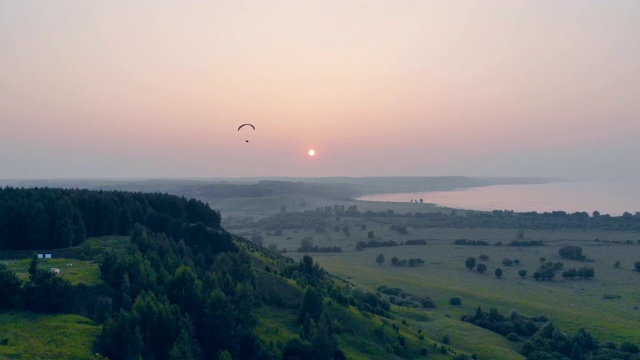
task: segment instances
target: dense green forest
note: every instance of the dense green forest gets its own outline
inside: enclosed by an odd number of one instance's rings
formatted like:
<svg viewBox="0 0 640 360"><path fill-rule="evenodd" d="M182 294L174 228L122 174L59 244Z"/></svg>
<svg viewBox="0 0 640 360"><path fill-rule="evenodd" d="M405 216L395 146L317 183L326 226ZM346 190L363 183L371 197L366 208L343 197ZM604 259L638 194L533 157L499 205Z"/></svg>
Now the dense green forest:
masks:
<svg viewBox="0 0 640 360"><path fill-rule="evenodd" d="M199 235L185 233L205 232L204 227L220 231L220 214L201 201L159 193L149 194L112 191L96 191L42 188L20 189L7 187L0 190L0 250L26 250L64 248L81 244L89 237L117 234L128 235L136 223L147 226L152 230L166 232L175 239L187 236L197 237ZM201 224L199 228L193 229L185 224Z"/></svg>

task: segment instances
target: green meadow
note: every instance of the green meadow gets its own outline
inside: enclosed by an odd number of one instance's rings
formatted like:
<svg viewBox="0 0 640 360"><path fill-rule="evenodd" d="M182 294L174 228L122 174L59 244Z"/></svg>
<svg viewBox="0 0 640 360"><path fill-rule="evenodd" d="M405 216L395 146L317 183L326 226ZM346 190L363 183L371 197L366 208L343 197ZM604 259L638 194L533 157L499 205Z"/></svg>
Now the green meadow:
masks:
<svg viewBox="0 0 640 360"><path fill-rule="evenodd" d="M640 274L630 268L638 255L639 247L622 245L587 246L582 245L588 255L594 259L594 263L584 263L562 259L557 255L558 245L536 248L460 246L455 246L446 241L432 241L428 246L401 246L390 248L377 248L339 254L313 254L315 260L327 270L342 276L371 290L380 285L399 287L411 293L432 297L439 306L438 311L458 319L462 314L473 312L478 305L487 310L493 306L505 314L515 310L528 316L545 315L564 329L572 332L583 327L594 333L598 339L619 343L623 341L640 342L640 331L636 328L640 316ZM539 257L545 257L547 261L564 262L565 267L593 266L597 275L592 280L565 280L558 275L551 281L536 281L530 275L523 279L518 274L518 270L526 269L531 275L539 264ZM467 257L477 257L482 254L488 255L490 259L486 263L488 270L482 274L464 268L464 262ZM416 267L397 267L390 265L389 260L394 256L401 258L422 257L427 263ZM504 257L521 260L521 266L504 266L500 263ZM462 298L462 306L453 307L448 304L449 299L454 296ZM374 260L378 253L384 254L387 260L384 265L378 265ZM499 279L494 276L494 268L502 268L505 274ZM623 265L617 270L610 259L619 260Z"/></svg>
<svg viewBox="0 0 640 360"><path fill-rule="evenodd" d="M87 286L95 286L102 285L103 281L100 278L100 272L98 264L92 260L100 257L105 250L124 251L125 244L129 243L129 238L124 236L106 236L87 239L82 245L66 249L32 251L17 251L13 252L7 251L3 252L5 260L0 260L23 281L28 281L29 277L28 271L31 261L30 253L51 253L53 258L47 259L38 259L38 268L48 270L55 268L60 270L59 276L67 280L73 285L83 284Z"/></svg>
<svg viewBox="0 0 640 360"><path fill-rule="evenodd" d="M236 229L232 231L248 237L257 231L262 237L264 246L275 246L297 261L305 254L296 251L304 238L319 247L338 246L343 250L339 253L308 253L325 269L371 291L382 285L401 288L412 294L431 297L437 303L438 309L426 311L415 311L423 314L405 317L411 326L422 331L429 339L439 339L446 335L450 338L452 347L468 353L474 352L483 358L518 359L521 342L510 342L497 334L459 321L461 315L473 313L479 305L486 311L493 307L506 314L516 311L526 316L545 315L565 332L572 333L581 328L588 329L599 341L619 344L626 341L640 344L640 330L636 327L640 317L640 273L634 270L634 263L640 260L640 233L631 231L525 230L523 240L544 240L544 246L519 247L505 245L517 237L515 229L423 228L408 227L408 234L403 235L391 230L389 226L398 220L391 219L344 218L338 219L331 218L325 230L320 232L304 228L283 230L281 235L255 228ZM537 281L531 276L541 263L540 258L553 262L563 262L564 269L588 266L595 269L595 278L566 280L561 275L562 269L552 281ZM373 232L375 240L403 242L414 239L425 239L428 245L409 245L373 248L356 251L356 242L369 240L369 232ZM559 256L558 250L565 245L580 245L589 260L584 262L564 259ZM421 258L425 263L415 267L398 267L390 265L393 256L400 259ZM484 274L465 268L465 260L471 256L488 267ZM485 240L490 246L453 245L454 239ZM426 204L411 204L427 211L443 210ZM506 258L520 261L519 265L504 266L501 261ZM458 296L462 301L461 306L451 306L448 300ZM387 260L381 265L376 263L375 258L381 252ZM505 272L500 279L494 275L495 268L500 268ZM376 207L394 208L394 203L380 203ZM527 270L527 277L521 278L517 272ZM398 210L402 212L408 204L398 204ZM489 260L479 261L479 255L487 255ZM349 229L348 237L343 230L344 226ZM358 203L359 210L368 204ZM620 262L619 269L613 265L616 261ZM400 312L405 308L393 307Z"/></svg>
<svg viewBox="0 0 640 360"><path fill-rule="evenodd" d="M63 315L48 315L23 312L0 313L0 340L6 340L6 345L0 345L0 359L12 359L80 360L92 359L91 347L94 340L101 330L101 326L86 318L76 315L67 314Z"/></svg>

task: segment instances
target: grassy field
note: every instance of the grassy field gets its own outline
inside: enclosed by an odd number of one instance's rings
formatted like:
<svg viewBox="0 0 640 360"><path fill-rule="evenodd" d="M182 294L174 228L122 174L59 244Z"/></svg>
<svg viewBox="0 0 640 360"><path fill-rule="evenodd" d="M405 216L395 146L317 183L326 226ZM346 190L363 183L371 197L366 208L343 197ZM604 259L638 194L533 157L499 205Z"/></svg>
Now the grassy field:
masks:
<svg viewBox="0 0 640 360"><path fill-rule="evenodd" d="M93 358L91 351L91 346L101 328L88 319L77 315L46 315L18 312L0 313L0 339L8 339L7 345L0 345L0 359L49 360L84 360Z"/></svg>
<svg viewBox="0 0 640 360"><path fill-rule="evenodd" d="M640 273L632 270L633 263L640 257L640 245L604 244L591 241L564 240L540 247L480 246L454 246L450 240L431 240L427 246L404 246L368 249L337 254L312 254L315 260L326 269L372 290L381 285L400 287L409 292L432 297L440 307L438 311L458 318L465 313L471 313L478 305L487 310L491 307L496 307L502 312L509 313L513 310L531 316L544 314L567 331L574 331L583 327L594 333L600 341L613 341L618 343L625 341L640 342L640 333L637 329L637 323L640 318ZM563 280L559 273L553 281L537 282L530 276L539 266L539 257L545 257L547 261L564 262L565 268L591 266L595 268L596 278L589 280ZM569 244L582 246L587 256L596 261L586 263L561 259L558 254L558 248ZM488 255L487 272L483 274L464 268L464 261L469 256L477 257L482 254ZM391 266L388 261L394 256L401 258L419 257L426 261L425 265L413 268ZM503 258L520 259L521 266L503 266L501 262ZM448 306L448 300L454 296L461 297L463 305L459 307ZM380 266L373 261L378 253L383 253L388 262ZM526 269L530 275L524 280L518 276L519 269ZM499 267L505 271L501 279L496 278L493 273ZM618 270L613 265L616 260L622 263ZM289 253L292 258L301 257L300 253Z"/></svg>
<svg viewBox="0 0 640 360"><path fill-rule="evenodd" d="M330 218L325 231L319 233L310 229L285 229L281 237L262 230L264 247L274 243L280 250L287 249L286 255L298 260L304 255L293 250L299 247L303 238L310 238L316 246L341 246L343 253L309 253L325 269L372 291L380 285L399 287L410 293L432 297L438 306L436 310L427 312L427 321L418 316L406 317L411 327L422 330L430 339L438 339L445 335L449 337L454 348L471 353L475 351L481 358L518 359L517 351L522 343L511 343L501 336L459 321L461 315L472 313L479 305L486 311L493 307L506 314L516 311L526 316L545 315L568 334L583 328L593 333L599 341L619 343L626 341L640 344L640 331L636 328L640 317L640 273L634 271L634 263L640 260L640 233L628 231L525 230L524 240L544 240L546 245L539 247L494 246L499 241L505 244L516 239L516 229L476 229L408 228L409 234L401 235L389 229L394 219L344 218L339 220ZM563 280L560 270L552 281L535 281L531 275L539 267L541 257L553 262L563 262L566 268L594 267L595 278L588 280ZM376 248L354 251L357 241L368 241L369 231L373 231L376 240L393 240L399 242L415 239L425 239L429 245ZM397 213L412 211L449 211L426 204L411 204L375 203L373 211L392 209ZM562 259L557 251L565 245L579 245L592 263ZM465 269L465 258L472 256L478 259L481 253L490 257L485 263L489 269L483 274ZM403 259L419 257L425 260L425 264L417 267L394 267L389 264L393 256ZM488 241L492 246L455 246L453 241L460 238ZM519 266L504 266L500 263L504 258L517 259L521 262ZM462 306L449 306L449 299L454 296L462 298ZM374 260L380 252L386 256L386 264L378 265ZM253 229L235 229L231 231L246 236L252 233ZM496 268L501 268L505 274L499 279L493 275ZM528 276L523 279L517 274L520 269L528 270ZM348 237L342 230L345 225L350 229ZM360 203L356 203L360 211L368 210ZM621 262L620 268L613 267L616 260Z"/></svg>
<svg viewBox="0 0 640 360"><path fill-rule="evenodd" d="M101 254L106 250L113 249L119 251L123 251L125 244L129 242L129 238L122 236L111 236L105 237L90 238L82 245L68 249L40 251L36 253L52 253L53 257L49 259L38 259L38 268L48 270L52 268L56 268L60 270L59 276L71 282L72 286L82 283L88 286L96 286L104 283L100 278L100 273L98 264L88 260ZM11 260L0 260L22 280L27 281L29 277L28 271L31 261L31 256L32 252L23 251L9 252L4 253ZM83 258L87 260L79 260L78 257Z"/></svg>
<svg viewBox="0 0 640 360"><path fill-rule="evenodd" d="M56 268L60 270L59 276L71 282L72 286L82 283L88 286L93 286L100 285L104 282L100 278L100 273L98 265L89 261L83 261L75 259L55 259L39 259L38 264L38 268L48 270L52 268ZM24 259L20 260L15 260L3 261L10 270L14 271L19 278L24 281L28 281L29 277L28 271L31 261L30 259Z"/></svg>

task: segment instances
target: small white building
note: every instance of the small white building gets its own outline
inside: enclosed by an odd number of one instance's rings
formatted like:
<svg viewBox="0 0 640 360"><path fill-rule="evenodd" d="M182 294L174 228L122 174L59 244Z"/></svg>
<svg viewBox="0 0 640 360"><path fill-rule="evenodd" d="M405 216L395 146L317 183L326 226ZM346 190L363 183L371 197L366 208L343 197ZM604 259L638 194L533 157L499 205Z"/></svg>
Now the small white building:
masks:
<svg viewBox="0 0 640 360"><path fill-rule="evenodd" d="M49 259L52 258L52 254L45 254L44 257L45 259Z"/></svg>
<svg viewBox="0 0 640 360"><path fill-rule="evenodd" d="M37 254L37 258L39 259L43 259L44 258L44 254Z"/></svg>

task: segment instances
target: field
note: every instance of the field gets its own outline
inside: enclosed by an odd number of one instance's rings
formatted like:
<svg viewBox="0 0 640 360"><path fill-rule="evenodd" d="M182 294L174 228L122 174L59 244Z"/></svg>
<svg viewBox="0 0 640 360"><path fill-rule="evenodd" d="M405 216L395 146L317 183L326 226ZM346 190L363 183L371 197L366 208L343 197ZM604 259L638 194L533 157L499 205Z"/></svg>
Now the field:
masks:
<svg viewBox="0 0 640 360"><path fill-rule="evenodd" d="M47 315L19 312L0 313L0 340L7 339L7 344L0 346L0 359L19 359L84 360L93 358L91 351L91 345L102 328L88 319L77 315Z"/></svg>
<svg viewBox="0 0 640 360"><path fill-rule="evenodd" d="M59 276L69 281L73 286L82 283L87 286L96 286L104 283L100 278L100 273L98 264L90 260L88 260L110 249L120 251L123 249L123 245L129 242L128 237L120 236L109 236L107 237L99 237L87 239L82 245L66 249L48 250L36 251L36 253L52 253L52 259L38 259L38 268L48 270L52 268L56 268L60 270ZM29 277L28 271L31 261L31 257L32 251L5 251L2 256L7 260L0 260L23 281L28 281ZM87 260L80 260L77 258L82 258Z"/></svg>
<svg viewBox="0 0 640 360"><path fill-rule="evenodd" d="M452 346L463 351L475 352L482 357L510 359L518 358L517 351L522 343L511 343L497 334L463 323L459 320L462 315L473 313L479 305L486 311L493 307L508 315L514 310L526 316L544 315L569 334L583 327L594 334L599 341L619 344L625 341L640 343L640 332L636 329L640 317L640 273L634 270L634 263L640 260L640 233L627 231L525 230L524 240L543 240L545 245L534 247L496 246L498 240L504 244L516 239L516 229L470 229L410 228L405 236L389 229L391 221L381 220L343 218L332 219L326 231L318 232L308 229L286 229L280 237L268 231L261 231L264 246L274 245L296 260L304 255L295 251L305 237L318 246L341 246L342 253L309 253L319 264L327 270L371 291L382 285L399 287L413 294L432 297L439 308L426 313L428 320L408 317L411 325L423 330L431 339L439 339L446 334L451 340ZM595 268L595 278L587 280L564 280L558 271L553 281L535 281L531 275L541 265L540 258L554 262L563 262L565 269L587 266ZM393 240L399 243L410 239L425 239L429 245L402 246L373 248L355 251L357 241L367 241L371 230L377 240ZM590 261L584 262L562 259L557 250L566 245L580 245ZM487 255L487 271L483 274L465 269L464 262L467 257L477 257ZM396 267L389 263L394 256L400 259L423 258L426 264L415 267ZM453 241L461 238L487 241L491 246L454 246ZM505 266L500 263L505 258L521 260L519 266ZM462 299L462 306L449 306L449 299L454 296ZM379 253L385 254L386 262L379 266L374 260ZM247 236L256 230L248 228L232 231ZM496 268L505 270L501 279L493 275ZM521 278L517 272L522 269L529 271L527 277ZM345 225L350 229L348 236L341 230ZM616 261L620 262L620 268L613 266ZM388 207L394 207L393 203L383 203ZM432 206L420 204L425 210ZM398 204L403 210L408 204ZM334 225L341 228L334 232Z"/></svg>

